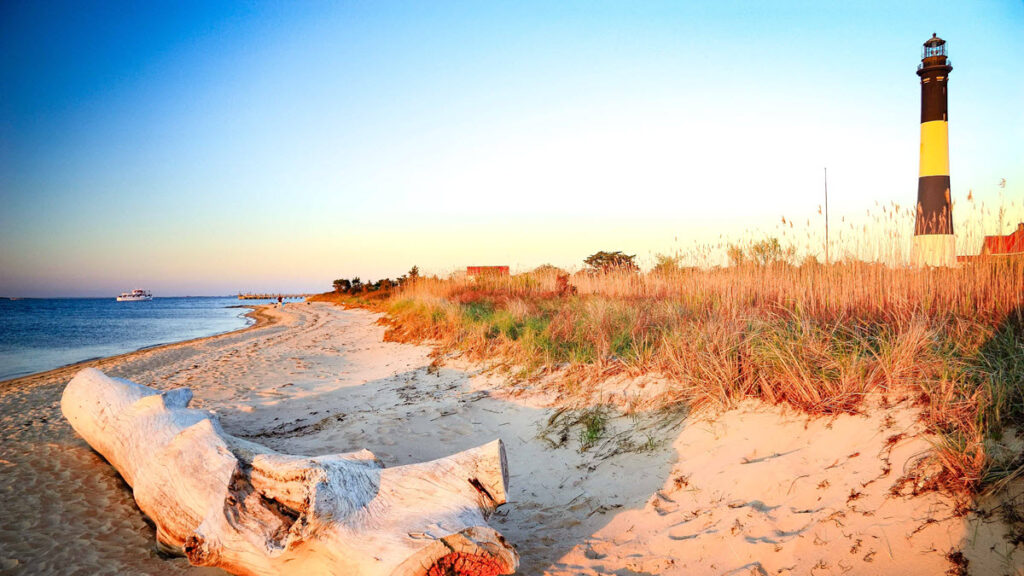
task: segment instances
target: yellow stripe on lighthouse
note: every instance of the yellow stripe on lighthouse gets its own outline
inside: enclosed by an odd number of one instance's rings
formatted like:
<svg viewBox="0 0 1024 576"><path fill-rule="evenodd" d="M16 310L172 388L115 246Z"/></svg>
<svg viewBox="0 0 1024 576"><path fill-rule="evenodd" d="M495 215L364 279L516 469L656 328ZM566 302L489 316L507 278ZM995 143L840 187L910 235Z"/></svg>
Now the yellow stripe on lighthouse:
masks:
<svg viewBox="0 0 1024 576"><path fill-rule="evenodd" d="M926 122L921 124L921 143L919 173L919 177L934 176L949 176L948 129L948 123L944 120Z"/></svg>

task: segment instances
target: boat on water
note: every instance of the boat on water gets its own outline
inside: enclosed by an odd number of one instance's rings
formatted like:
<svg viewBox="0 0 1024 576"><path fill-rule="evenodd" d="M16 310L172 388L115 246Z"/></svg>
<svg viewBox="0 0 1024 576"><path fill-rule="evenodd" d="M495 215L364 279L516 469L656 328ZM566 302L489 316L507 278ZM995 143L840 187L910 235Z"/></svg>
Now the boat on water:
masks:
<svg viewBox="0 0 1024 576"><path fill-rule="evenodd" d="M130 292L121 293L116 299L118 302L133 301L145 301L152 300L153 296L149 291L141 289L135 289Z"/></svg>

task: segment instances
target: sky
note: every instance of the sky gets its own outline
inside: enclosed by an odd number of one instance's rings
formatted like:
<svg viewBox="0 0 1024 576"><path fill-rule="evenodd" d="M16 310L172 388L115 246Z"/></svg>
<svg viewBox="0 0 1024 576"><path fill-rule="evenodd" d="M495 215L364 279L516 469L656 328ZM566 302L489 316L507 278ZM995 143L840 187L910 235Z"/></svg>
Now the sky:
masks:
<svg viewBox="0 0 1024 576"><path fill-rule="evenodd" d="M79 2L9 1L0 3L0 296L108 296L139 286L159 296L328 291L335 277L396 278L414 265L440 276L470 265L509 265L519 272L547 263L574 269L597 250L623 250L648 267L657 254L716 253L724 244L780 235L802 252L822 256L824 169L828 169L829 214L834 237L849 246L865 224L884 227L892 205L914 206L918 176L921 44L934 32L948 41L951 186L961 251L976 253L981 234L1009 233L1024 214L1024 4L1020 0L961 2L245 2L153 2Z"/></svg>

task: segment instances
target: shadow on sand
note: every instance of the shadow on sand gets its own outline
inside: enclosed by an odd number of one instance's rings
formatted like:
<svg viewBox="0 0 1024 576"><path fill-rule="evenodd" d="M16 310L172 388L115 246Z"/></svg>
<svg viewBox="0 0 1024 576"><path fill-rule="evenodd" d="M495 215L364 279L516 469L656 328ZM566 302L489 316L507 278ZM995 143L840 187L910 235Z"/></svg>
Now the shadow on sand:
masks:
<svg viewBox="0 0 1024 576"><path fill-rule="evenodd" d="M510 499L489 522L517 547L521 557L520 574L542 574L575 546L603 527L616 512L642 507L666 481L676 459L671 444L685 415L682 411L624 415L603 407L591 412L600 422L579 423L562 411L539 408L497 398L486 390L473 390L467 372L444 368L435 371L426 366L394 376L325 392L317 392L315 384L296 383L281 390L282 394L254 404L251 410L221 411L221 421L226 431L286 453L313 455L369 449L389 467L440 458L500 438L506 445L510 478ZM597 439L587 435L587 425ZM260 421L272 425L259 428Z"/></svg>
<svg viewBox="0 0 1024 576"><path fill-rule="evenodd" d="M1001 448L1005 453L1000 455L1006 477L992 493L982 496L974 505L975 512L965 519L964 537L958 550L950 559L956 569L965 574L1024 574L1024 478L1020 475L1024 462L1024 307L1017 307L1004 318L991 338L980 347L977 361L989 364L988 368L996 372L1006 388L1005 405L1009 408L1001 415L1006 429L1000 442L991 444L988 448L990 452Z"/></svg>

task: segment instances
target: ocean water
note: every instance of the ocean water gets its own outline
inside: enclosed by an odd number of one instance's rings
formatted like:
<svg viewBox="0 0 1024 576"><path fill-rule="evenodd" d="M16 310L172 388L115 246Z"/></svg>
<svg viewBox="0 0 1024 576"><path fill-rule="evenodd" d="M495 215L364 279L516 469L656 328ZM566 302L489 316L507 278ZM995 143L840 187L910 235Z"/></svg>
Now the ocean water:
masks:
<svg viewBox="0 0 1024 576"><path fill-rule="evenodd" d="M124 353L148 347L227 332L247 326L252 321L243 315L250 310L237 307L241 302L235 297L196 297L162 298L139 302L119 302L111 298L34 299L0 300L0 381L51 369L81 361Z"/></svg>

